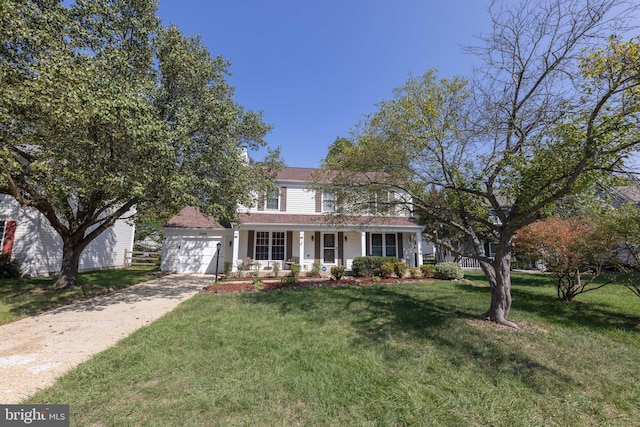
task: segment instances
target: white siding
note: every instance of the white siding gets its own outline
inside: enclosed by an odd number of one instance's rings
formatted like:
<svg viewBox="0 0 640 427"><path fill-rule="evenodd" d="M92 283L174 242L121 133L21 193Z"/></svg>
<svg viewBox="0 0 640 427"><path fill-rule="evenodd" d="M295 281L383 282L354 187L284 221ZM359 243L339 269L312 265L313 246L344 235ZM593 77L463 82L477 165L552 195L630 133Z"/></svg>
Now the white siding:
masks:
<svg viewBox="0 0 640 427"><path fill-rule="evenodd" d="M301 186L295 187L287 187L287 213L292 214L315 214L315 192L308 190Z"/></svg>
<svg viewBox="0 0 640 427"><path fill-rule="evenodd" d="M217 264L219 273L223 271L225 262L231 260L233 250L228 244L234 236L225 230L211 230L193 229L189 230L179 229L165 229L163 242L161 267L161 271L191 274L215 274ZM217 258L217 242L221 243L219 260Z"/></svg>
<svg viewBox="0 0 640 427"><path fill-rule="evenodd" d="M20 263L22 273L26 275L40 275L59 272L62 255L62 241L60 237L43 215L33 208L23 208L11 197L7 195L0 195L0 218L13 220L17 221L17 225L12 257ZM79 266L80 270L90 270L123 266L125 261L125 250L133 250L134 226L123 220L118 220L115 225L107 230L90 243L83 252Z"/></svg>
<svg viewBox="0 0 640 427"><path fill-rule="evenodd" d="M344 233L348 240L344 244L344 248L345 268L350 270L352 266L353 260L356 257L362 256L361 249L361 233Z"/></svg>

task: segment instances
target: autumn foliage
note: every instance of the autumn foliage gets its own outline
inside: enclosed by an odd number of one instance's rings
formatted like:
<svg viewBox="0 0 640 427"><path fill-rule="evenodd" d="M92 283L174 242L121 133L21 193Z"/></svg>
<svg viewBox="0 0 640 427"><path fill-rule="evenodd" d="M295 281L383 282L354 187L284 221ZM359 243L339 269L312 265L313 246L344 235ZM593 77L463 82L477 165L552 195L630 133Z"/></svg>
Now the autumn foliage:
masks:
<svg viewBox="0 0 640 427"><path fill-rule="evenodd" d="M595 285L594 280L601 274L603 265L609 260L612 248L616 244L604 235L601 228L593 221L584 217L563 218L555 216L542 221L536 222L527 226L518 232L514 241L515 250L518 258L534 262L539 261L543 262L549 271L553 273L556 279L558 298L563 301L571 301L576 295L602 287L604 284Z"/></svg>

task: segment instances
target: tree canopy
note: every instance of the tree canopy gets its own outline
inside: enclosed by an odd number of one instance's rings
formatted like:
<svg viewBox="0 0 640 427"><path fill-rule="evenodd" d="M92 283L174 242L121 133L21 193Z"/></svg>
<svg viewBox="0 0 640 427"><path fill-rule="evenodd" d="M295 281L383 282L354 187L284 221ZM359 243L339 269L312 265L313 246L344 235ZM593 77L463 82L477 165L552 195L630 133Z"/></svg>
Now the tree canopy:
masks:
<svg viewBox="0 0 640 427"><path fill-rule="evenodd" d="M507 319L511 305L510 270L513 237L516 231L544 216L556 202L566 196L589 186L603 174L622 169L627 157L637 150L639 139L640 44L637 39L626 40L610 36L623 28L637 9L623 1L600 0L584 4L566 0L538 1L523 0L519 2L493 2L489 10L493 25L490 33L480 37L481 45L467 49L481 61L476 75L470 77L439 78L435 69L420 76L410 76L404 85L395 90L393 98L380 103L376 112L354 131L353 146L331 184L343 192L366 193L366 185L352 186L353 176L369 164L386 163L385 175L377 175L372 185L394 188L410 197L397 199L396 203L404 203L428 224L427 231L442 231L463 241L465 245L453 245L439 233L431 238L461 255L479 260L491 286L491 304L484 316L501 324L517 326ZM495 243L495 259L485 253L483 244L486 240ZM325 161L326 169L334 169L330 158ZM348 195L348 200L357 200L357 195Z"/></svg>
<svg viewBox="0 0 640 427"><path fill-rule="evenodd" d="M230 63L221 57L212 57L197 36L185 37L176 26L162 27L156 15L157 2L153 0L78 0L67 7L57 0L1 0L0 9L0 192L12 195L21 205L35 208L43 214L63 239L62 272L55 287L74 285L80 254L89 242L136 207L150 211L174 212L186 205L199 206L204 212L225 220L233 220L238 204L252 205L251 192L268 186L280 163L278 150L270 151L262 162L243 161L243 150L255 150L266 146L264 138L270 127L263 122L260 113L246 110L234 101L234 90L225 80Z"/></svg>

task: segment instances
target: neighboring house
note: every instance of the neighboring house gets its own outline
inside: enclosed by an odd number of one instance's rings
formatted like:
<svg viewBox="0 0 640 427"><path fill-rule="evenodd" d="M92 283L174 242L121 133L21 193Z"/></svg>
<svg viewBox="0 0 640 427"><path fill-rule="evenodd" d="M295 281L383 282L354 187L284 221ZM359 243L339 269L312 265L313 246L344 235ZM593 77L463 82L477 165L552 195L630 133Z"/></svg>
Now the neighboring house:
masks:
<svg viewBox="0 0 640 427"><path fill-rule="evenodd" d="M239 225L221 224L213 218L203 216L196 208L186 207L164 226L162 270L180 273L210 273L221 272L226 261L232 263L234 272L241 265L248 263L258 265L260 269L269 268L276 262L286 270L291 263L301 264L303 271L309 271L316 262L327 275L332 266L342 266L350 270L354 258L367 255L394 256L413 266L422 264L422 226L410 215L380 216L361 216L349 223L337 225L331 223L326 214L336 209L336 199L334 194L319 192L309 189L314 169L306 168L284 168L277 175L278 191L260 199L257 207L250 209L241 209L238 215Z"/></svg>
<svg viewBox="0 0 640 427"><path fill-rule="evenodd" d="M34 208L23 208L10 195L0 194L0 240L2 253L10 254L12 260L18 261L22 274L31 276L59 273L62 257L62 240L44 216ZM125 250L132 251L134 236L134 226L123 220L118 220L114 226L109 228L89 244L82 254L79 265L81 271L125 266Z"/></svg>
<svg viewBox="0 0 640 427"><path fill-rule="evenodd" d="M631 185L629 186L620 186L614 187L612 192L613 198L612 204L614 207L618 207L622 205L632 205L639 209L640 209L640 185Z"/></svg>

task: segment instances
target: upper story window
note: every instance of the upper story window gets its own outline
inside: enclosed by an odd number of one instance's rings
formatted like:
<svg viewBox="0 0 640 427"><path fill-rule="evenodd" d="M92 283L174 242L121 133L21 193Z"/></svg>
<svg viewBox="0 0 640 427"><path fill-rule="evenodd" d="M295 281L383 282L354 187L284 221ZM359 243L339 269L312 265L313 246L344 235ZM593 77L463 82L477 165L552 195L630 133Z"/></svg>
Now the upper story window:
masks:
<svg viewBox="0 0 640 427"><path fill-rule="evenodd" d="M395 194L387 191L379 191L373 195L370 204L370 209L372 213L390 213L392 205L391 203L391 195Z"/></svg>
<svg viewBox="0 0 640 427"><path fill-rule="evenodd" d="M281 190L277 189L269 193L268 194L266 198L266 209L271 210L277 210L279 209L280 201L280 191Z"/></svg>
<svg viewBox="0 0 640 427"><path fill-rule="evenodd" d="M336 194L332 192L323 192L322 195L322 212L335 212L336 210Z"/></svg>

